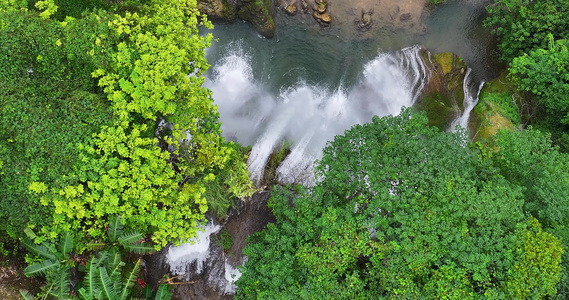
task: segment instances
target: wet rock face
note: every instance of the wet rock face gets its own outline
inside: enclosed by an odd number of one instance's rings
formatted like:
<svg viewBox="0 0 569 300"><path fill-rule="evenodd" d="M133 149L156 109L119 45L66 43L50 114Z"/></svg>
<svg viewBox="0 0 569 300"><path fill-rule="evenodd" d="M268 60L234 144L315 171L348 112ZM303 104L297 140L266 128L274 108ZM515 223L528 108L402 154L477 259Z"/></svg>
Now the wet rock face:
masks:
<svg viewBox="0 0 569 300"><path fill-rule="evenodd" d="M268 38L273 37L275 32L275 26L273 18L273 9L272 0L197 0L197 7L199 11L207 15L210 20L217 22L223 22L230 23L235 22L238 17L253 24L260 34Z"/></svg>
<svg viewBox="0 0 569 300"><path fill-rule="evenodd" d="M273 19L273 7L272 0L238 0L238 13L239 18L250 22L257 30L260 34L268 38L272 38L274 36L276 28L275 23Z"/></svg>
<svg viewBox="0 0 569 300"><path fill-rule="evenodd" d="M237 15L237 10L236 3L232 4L229 3L228 0L199 0L197 3L197 9L201 12L206 14L211 21L220 22L226 22L231 23L236 21Z"/></svg>
<svg viewBox="0 0 569 300"><path fill-rule="evenodd" d="M449 124L460 114L460 110L463 106L464 95L463 86L465 75L466 65L461 58L451 53L447 53L431 54L424 50L423 58L431 72L431 75L428 83L424 88L421 99L416 104L417 108L426 112L429 121L429 125L436 126L442 130L446 130Z"/></svg>
<svg viewBox="0 0 569 300"><path fill-rule="evenodd" d="M246 245L246 237L265 228L268 223L276 221L271 209L267 205L270 195L270 191L261 191L256 193L249 199L240 203L236 208L231 210L228 218L222 229L211 235L209 245L207 259L201 263L194 261L184 266L185 274L173 281L176 282L173 299L218 300L232 299L235 287L228 284L227 278L231 278L231 273L227 270L244 263L246 258L243 254L243 249ZM144 274L145 281L155 288L165 275L172 277L170 266L167 260L169 250L168 246L158 253L145 257ZM222 240L222 231L229 234L231 241L231 246L228 250L224 248Z"/></svg>

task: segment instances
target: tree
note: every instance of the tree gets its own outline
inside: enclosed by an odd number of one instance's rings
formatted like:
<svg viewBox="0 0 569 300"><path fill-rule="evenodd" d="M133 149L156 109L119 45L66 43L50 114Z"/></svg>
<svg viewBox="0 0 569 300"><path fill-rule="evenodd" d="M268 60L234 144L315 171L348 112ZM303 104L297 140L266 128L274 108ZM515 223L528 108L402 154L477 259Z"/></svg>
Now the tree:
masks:
<svg viewBox="0 0 569 300"><path fill-rule="evenodd" d="M278 221L254 236L244 252L249 258L237 283L239 289L236 298L369 299L412 298L443 299L501 299L514 298L518 295L532 295L538 298L554 294L559 275L562 249L558 238L540 229L537 220L528 220L522 211L524 200L521 188L502 177L492 163L476 149L465 147L464 133L445 133L428 126L426 117L406 108L399 116L375 117L371 123L355 126L329 143L316 167L317 185L309 190L298 186L293 191L275 188L269 203ZM546 247L550 251L547 255L535 256L535 252ZM525 285L529 281L537 284Z"/></svg>
<svg viewBox="0 0 569 300"><path fill-rule="evenodd" d="M502 54L501 58L506 61L510 62L515 58L538 48L547 48L548 42L547 34L552 34L555 39L565 39L569 38L569 30L565 25L569 20L569 5L566 1L548 0L539 1L525 0L496 0L486 8L490 15L484 22L485 26L494 26L493 33L500 38L499 48Z"/></svg>
<svg viewBox="0 0 569 300"><path fill-rule="evenodd" d="M0 73L2 92L2 111L6 117L1 126L1 157L12 172L5 174L1 184L6 187L6 201L1 204L0 217L9 233L15 236L26 226L38 228L37 242L53 239L66 232L73 232L80 252L91 238L105 237L105 226L115 214L121 216L126 229L151 234L158 247L192 238L208 207L208 202L220 201L216 207L227 207L234 197L247 196L253 191L243 158L236 145L222 139L216 108L212 103L211 92L202 86L204 73L209 66L204 57L204 49L209 46L211 35L198 35L198 26L212 26L196 9L194 0L180 1L143 1L135 7L121 6L117 15L105 11L87 12L79 19L68 17L60 22L49 18L57 1L39 1L51 11L40 18L36 11L2 11L6 21L1 27L0 62L7 66ZM206 186L226 191L220 197L205 199ZM11 125L22 121L32 132L14 129ZM23 210L21 214L13 214L12 208Z"/></svg>
<svg viewBox="0 0 569 300"><path fill-rule="evenodd" d="M500 150L492 156L495 164L509 181L524 187L524 211L538 220L544 226L546 231L560 237L563 242L564 249L569 248L569 231L567 227L569 223L569 155L558 152L558 147L552 146L550 135L535 129L530 128L523 131L500 131L497 136L495 147ZM559 293L565 297L569 294L569 257L567 251L563 257L563 267L562 278L559 284Z"/></svg>

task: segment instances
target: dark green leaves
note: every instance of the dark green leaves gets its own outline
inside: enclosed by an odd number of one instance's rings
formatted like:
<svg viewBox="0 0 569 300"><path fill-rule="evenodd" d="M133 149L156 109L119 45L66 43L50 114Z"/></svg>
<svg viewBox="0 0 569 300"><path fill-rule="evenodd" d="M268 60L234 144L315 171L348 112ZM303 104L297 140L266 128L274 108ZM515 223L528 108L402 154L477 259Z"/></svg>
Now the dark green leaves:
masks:
<svg viewBox="0 0 569 300"><path fill-rule="evenodd" d="M330 142L317 166L317 176L321 179L314 188L290 190L275 188L269 203L277 219L276 224L269 224L265 230L253 236L244 252L249 258L238 281L238 299L292 297L306 299L363 299L392 298L464 299L484 297L495 298L505 297L513 283L524 285L511 276L514 267L523 263L523 252L517 251L523 243L523 233L528 224L523 212L524 196L519 186L506 180L490 162L479 157L477 150L466 147L462 133L446 133L427 126L427 117L405 108L399 116L375 117L371 123L355 126ZM537 264L551 274L542 282L556 282L559 273L558 262L541 261ZM559 246L559 239L532 239L536 247ZM534 287L532 291L541 296L552 292Z"/></svg>

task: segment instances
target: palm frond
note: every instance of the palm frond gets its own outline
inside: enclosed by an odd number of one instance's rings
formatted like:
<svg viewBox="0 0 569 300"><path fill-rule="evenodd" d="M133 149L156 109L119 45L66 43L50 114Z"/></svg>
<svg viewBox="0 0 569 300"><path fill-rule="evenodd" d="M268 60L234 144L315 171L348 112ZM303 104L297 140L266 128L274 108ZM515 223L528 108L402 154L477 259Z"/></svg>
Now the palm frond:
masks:
<svg viewBox="0 0 569 300"><path fill-rule="evenodd" d="M24 232L30 239L34 240L38 237L37 236L30 228L26 228L25 227Z"/></svg>
<svg viewBox="0 0 569 300"><path fill-rule="evenodd" d="M22 244L31 252L39 256L40 256L44 257L48 259L55 260L57 259L56 255L47 247L48 246L35 244L31 239L27 238L23 238L22 240Z"/></svg>
<svg viewBox="0 0 569 300"><path fill-rule="evenodd" d="M32 300L36 299L34 297L29 291L25 290L19 290L20 294L24 300Z"/></svg>
<svg viewBox="0 0 569 300"><path fill-rule="evenodd" d="M137 254L147 254L151 253L156 252L154 246L148 243L135 243L137 244L125 245L124 246L125 250Z"/></svg>
<svg viewBox="0 0 569 300"><path fill-rule="evenodd" d="M87 243L86 246L88 250L98 250L102 248L107 244L103 242L94 242L92 243Z"/></svg>
<svg viewBox="0 0 569 300"><path fill-rule="evenodd" d="M141 261L142 260L138 259L132 270L128 273L128 277L126 279L121 290L121 294L120 299L122 300L126 300L129 294L130 294L130 290L134 284L136 280Z"/></svg>
<svg viewBox="0 0 569 300"><path fill-rule="evenodd" d="M94 298L96 294L100 291L97 284L98 274L97 272L99 264L99 260L95 257L93 257L87 262L85 275L83 280L85 288L85 294L84 298L89 299ZM89 296L90 298L86 297Z"/></svg>
<svg viewBox="0 0 569 300"><path fill-rule="evenodd" d="M109 224L109 236L111 240L112 241L116 241L122 232L123 228L121 221L120 223L121 217L119 216L114 216L110 219Z"/></svg>
<svg viewBox="0 0 569 300"><path fill-rule="evenodd" d="M43 274L50 270L54 270L60 266L60 262L59 261L47 259L38 263L35 263L29 266L24 269L24 272L26 276L33 276Z"/></svg>
<svg viewBox="0 0 569 300"><path fill-rule="evenodd" d="M132 232L128 233L125 233L121 235L118 239L118 241L123 247L127 245L132 244L139 241L143 238L143 235L138 232Z"/></svg>
<svg viewBox="0 0 569 300"><path fill-rule="evenodd" d="M158 287L155 298L155 300L169 300L172 296L172 295L169 289L169 286L162 284Z"/></svg>
<svg viewBox="0 0 569 300"><path fill-rule="evenodd" d="M114 290L113 285L109 276L108 275L107 271L104 267L100 267L98 268L99 272L99 282L101 285L101 289L103 293L103 297L107 299L117 299L118 297L117 292Z"/></svg>
<svg viewBox="0 0 569 300"><path fill-rule="evenodd" d="M59 299L68 299L70 295L70 276L69 267L65 267L67 268L62 268L59 272L58 276L56 278L56 297Z"/></svg>
<svg viewBox="0 0 569 300"><path fill-rule="evenodd" d="M69 232L66 232L65 237L60 241L59 246L59 250L63 255L64 256L71 252L73 249L73 245L74 245L72 236L71 235Z"/></svg>

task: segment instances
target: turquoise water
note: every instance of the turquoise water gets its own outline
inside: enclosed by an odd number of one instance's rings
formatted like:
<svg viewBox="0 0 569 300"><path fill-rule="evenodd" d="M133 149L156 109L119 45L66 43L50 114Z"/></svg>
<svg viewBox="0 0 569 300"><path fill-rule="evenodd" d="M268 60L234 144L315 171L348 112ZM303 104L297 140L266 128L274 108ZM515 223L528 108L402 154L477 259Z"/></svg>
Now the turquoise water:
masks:
<svg viewBox="0 0 569 300"><path fill-rule="evenodd" d="M488 80L498 75L499 67L493 50L495 43L488 29L482 28L481 24L486 15L484 5L488 1L463 1L453 0L430 11L423 12L422 23L414 28L391 28L377 24L369 31L362 33L353 30L354 25L344 21L342 26L334 26L334 22L329 28L322 28L314 23L311 16L301 15L290 17L280 11L276 14L277 32L273 39L262 38L249 23L239 23L227 25L217 25L212 32L217 40L208 53L209 62L214 65L227 54L228 48L236 42L242 43L243 49L251 59L254 77L274 91L284 87L293 85L300 80L334 89L340 86L349 87L355 84L360 77L364 65L377 56L378 52L392 52L415 44L423 45L432 52L452 52L462 57L473 71L474 80Z"/></svg>

